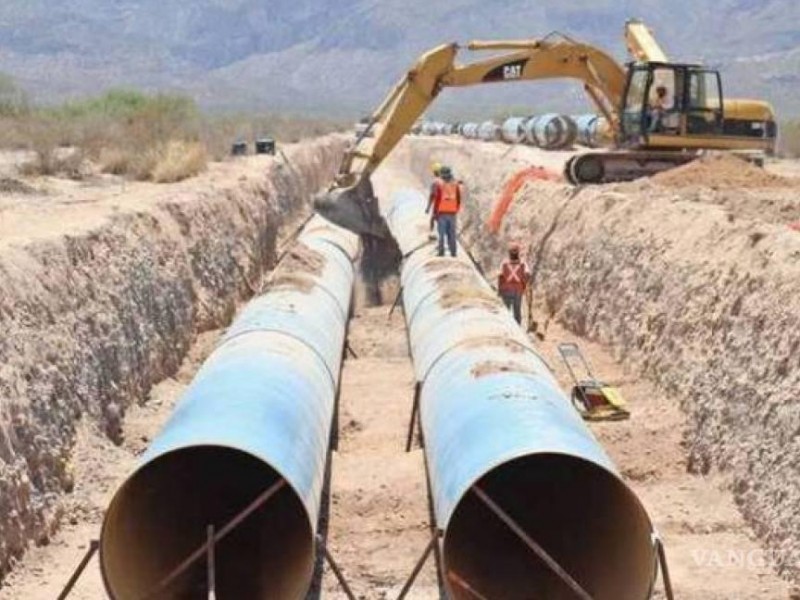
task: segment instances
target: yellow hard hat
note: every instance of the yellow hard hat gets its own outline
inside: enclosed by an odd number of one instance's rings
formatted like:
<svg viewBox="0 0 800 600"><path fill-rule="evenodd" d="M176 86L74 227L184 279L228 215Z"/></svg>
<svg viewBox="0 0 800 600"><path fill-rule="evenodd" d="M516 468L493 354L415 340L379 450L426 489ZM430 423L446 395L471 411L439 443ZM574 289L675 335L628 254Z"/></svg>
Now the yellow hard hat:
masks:
<svg viewBox="0 0 800 600"><path fill-rule="evenodd" d="M442 168L442 164L438 162L433 162L431 165L431 170L434 175L438 176Z"/></svg>

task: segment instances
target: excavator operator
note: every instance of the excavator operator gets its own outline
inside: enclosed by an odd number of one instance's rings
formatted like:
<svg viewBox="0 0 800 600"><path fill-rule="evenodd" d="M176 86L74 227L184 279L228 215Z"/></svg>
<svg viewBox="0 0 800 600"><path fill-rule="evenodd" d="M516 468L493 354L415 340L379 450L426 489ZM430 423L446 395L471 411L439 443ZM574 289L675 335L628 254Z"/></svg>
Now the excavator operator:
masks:
<svg viewBox="0 0 800 600"><path fill-rule="evenodd" d="M445 256L445 241L451 257L456 257L457 249L457 215L461 208L462 192L462 184L454 179L451 168L447 166L442 166L439 172L440 177L433 184L426 213L430 212L431 208L437 224L438 236L438 256Z"/></svg>
<svg viewBox="0 0 800 600"><path fill-rule="evenodd" d="M662 131L664 127L664 119L668 106L667 87L663 85L659 85L656 89L656 94L650 104L650 132L652 133Z"/></svg>

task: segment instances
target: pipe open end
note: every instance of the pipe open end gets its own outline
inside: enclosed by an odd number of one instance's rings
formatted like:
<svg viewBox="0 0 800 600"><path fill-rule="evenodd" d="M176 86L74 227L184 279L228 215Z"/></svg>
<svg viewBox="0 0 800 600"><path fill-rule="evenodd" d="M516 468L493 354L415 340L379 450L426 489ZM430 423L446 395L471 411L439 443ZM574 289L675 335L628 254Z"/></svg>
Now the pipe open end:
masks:
<svg viewBox="0 0 800 600"><path fill-rule="evenodd" d="M476 485L537 544L543 548L594 600L644 600L650 592L655 573L655 555L651 537L652 525L640 502L621 480L601 467L578 458L560 454L536 454L510 461L489 472ZM471 600L476 597L514 599L537 598L573 600L578 597L473 489L463 496L448 523L444 540L444 564L453 598Z"/></svg>
<svg viewBox="0 0 800 600"><path fill-rule="evenodd" d="M213 525L218 532L272 486L281 481L279 474L267 464L244 452L222 447L202 446L183 449L160 456L143 467L118 491L106 515L101 543L101 565L106 586L111 597L120 600L152 598L208 598L207 562L205 555L165 588L152 594L166 577L207 540L207 525ZM302 502L289 485L283 485L257 509L215 546L216 597L223 599L303 598L310 584L314 565L313 530Z"/></svg>

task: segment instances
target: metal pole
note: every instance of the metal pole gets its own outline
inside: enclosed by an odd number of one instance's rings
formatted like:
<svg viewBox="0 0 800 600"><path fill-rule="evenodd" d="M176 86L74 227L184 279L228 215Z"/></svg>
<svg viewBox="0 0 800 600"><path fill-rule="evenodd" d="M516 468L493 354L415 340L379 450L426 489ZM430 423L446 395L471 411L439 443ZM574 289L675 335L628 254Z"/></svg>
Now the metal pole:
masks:
<svg viewBox="0 0 800 600"><path fill-rule="evenodd" d="M487 598L478 592L471 586L461 577L458 574L451 570L447 574L449 580L453 583L469 593L474 597L479 600L489 600Z"/></svg>
<svg viewBox="0 0 800 600"><path fill-rule="evenodd" d="M437 525L430 476L430 472L427 453L423 453L423 462L424 466L428 500L428 507L430 523L433 536L436 541L433 547L437 578L437 584L441 595L445 598L447 594L442 557L442 551L440 542L443 532ZM425 446L424 431L420 424L420 439L423 446Z"/></svg>
<svg viewBox="0 0 800 600"><path fill-rule="evenodd" d="M223 539L249 516L264 504L286 484L285 479L280 479L252 502L252 503L232 519L214 535L213 542L218 543ZM209 542L207 541L189 556L181 563L149 593L143 597L147 600L155 597L163 591L176 579L205 555L206 555Z"/></svg>
<svg viewBox="0 0 800 600"><path fill-rule="evenodd" d="M214 526L210 524L207 528L207 570L208 592L208 600L215 600L216 596L215 595L216 582L215 573L215 553L214 530Z"/></svg>
<svg viewBox="0 0 800 600"><path fill-rule="evenodd" d="M411 416L408 429L406 448L406 453L410 452L413 444L413 439L419 408L421 388L421 383L416 382L415 385L413 402Z"/></svg>
<svg viewBox="0 0 800 600"><path fill-rule="evenodd" d="M297 239L305 227L316 214L312 212L291 234L286 240L278 252L278 257L276 260L276 264L281 262L292 248Z"/></svg>
<svg viewBox="0 0 800 600"><path fill-rule="evenodd" d="M667 600L674 600L674 595L665 550L663 543L660 537L656 535L655 539L656 547L659 559L659 563L661 570L665 593Z"/></svg>
<svg viewBox="0 0 800 600"><path fill-rule="evenodd" d="M388 314L388 320L391 320L393 314L400 304L402 296L403 291L401 286L401 288L399 288L392 305Z"/></svg>
<svg viewBox="0 0 800 600"><path fill-rule="evenodd" d="M565 570L536 542L498 505L481 489L477 486L473 486L471 489L521 540L542 560L551 571L564 581L565 584L582 600L593 600L591 595L582 588L569 573Z"/></svg>
<svg viewBox="0 0 800 600"><path fill-rule="evenodd" d="M65 600L71 592L93 556L99 548L99 540L91 540L87 551L73 574L58 597L58 600Z"/></svg>
<svg viewBox="0 0 800 600"><path fill-rule="evenodd" d="M424 565L438 542L438 535L434 535L426 547L423 553L418 560L408 579L405 583L397 599L398 600L404 600L412 587Z"/></svg>
<svg viewBox="0 0 800 600"><path fill-rule="evenodd" d="M356 600L356 597L353 593L344 577L342 572L332 555L328 550L321 536L317 534L317 541L318 547L336 577L348 600Z"/></svg>

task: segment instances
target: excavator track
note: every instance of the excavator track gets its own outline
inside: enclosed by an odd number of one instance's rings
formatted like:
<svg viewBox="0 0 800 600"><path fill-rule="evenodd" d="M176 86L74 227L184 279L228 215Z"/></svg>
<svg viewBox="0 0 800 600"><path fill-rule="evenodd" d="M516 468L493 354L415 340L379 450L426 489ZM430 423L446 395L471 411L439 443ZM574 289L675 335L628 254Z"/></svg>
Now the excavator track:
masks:
<svg viewBox="0 0 800 600"><path fill-rule="evenodd" d="M629 181L659 173L688 163L698 158L701 154L696 152L620 151L599 151L579 154L571 158L566 164L564 170L565 179L575 185L594 184Z"/></svg>

